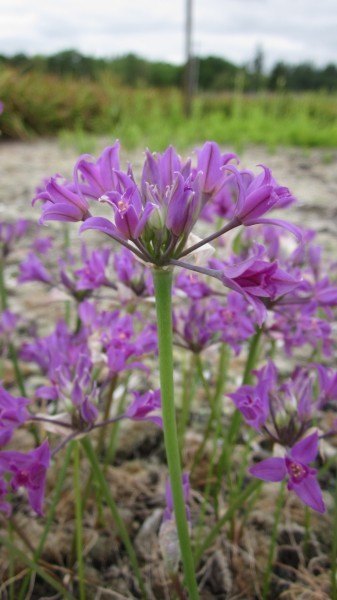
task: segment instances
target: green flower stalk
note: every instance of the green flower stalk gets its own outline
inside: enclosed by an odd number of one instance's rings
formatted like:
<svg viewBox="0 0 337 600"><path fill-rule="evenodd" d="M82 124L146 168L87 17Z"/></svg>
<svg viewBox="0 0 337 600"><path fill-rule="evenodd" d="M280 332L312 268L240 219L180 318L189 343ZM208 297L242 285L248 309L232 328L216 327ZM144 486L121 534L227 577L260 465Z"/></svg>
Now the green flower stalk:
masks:
<svg viewBox="0 0 337 600"><path fill-rule="evenodd" d="M174 396L173 361L172 308L171 304L172 270L155 268L153 274L155 290L158 336L160 384L161 389L163 425L165 446L177 529L185 577L186 586L191 600L195 600L199 598L188 526L182 484L182 473L175 413Z"/></svg>

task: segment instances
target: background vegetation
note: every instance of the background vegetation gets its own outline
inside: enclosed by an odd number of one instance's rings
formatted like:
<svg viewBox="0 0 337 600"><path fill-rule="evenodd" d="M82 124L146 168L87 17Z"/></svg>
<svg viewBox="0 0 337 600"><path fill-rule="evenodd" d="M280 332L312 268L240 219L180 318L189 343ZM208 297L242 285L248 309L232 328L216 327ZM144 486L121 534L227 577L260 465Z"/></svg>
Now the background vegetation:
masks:
<svg viewBox="0 0 337 600"><path fill-rule="evenodd" d="M0 56L0 98L4 105L0 126L3 138L26 139L36 135L47 136L59 135L64 139L75 138L79 146L89 146L88 135L103 135L122 138L124 145L131 147L144 143L158 150L173 142L181 147L196 144L208 138L223 144L235 145L240 148L246 143L263 143L272 148L278 145L319 146L333 147L337 145L337 67L331 64L321 69L308 64L292 66L279 63L266 75L263 64L265 58L259 51L251 64L241 67L217 57L199 58L193 65L195 79L198 83L191 118L185 119L182 94L183 68L171 64L147 61L132 54L109 60L84 56L71 49L49 57L18 55L11 57Z"/></svg>

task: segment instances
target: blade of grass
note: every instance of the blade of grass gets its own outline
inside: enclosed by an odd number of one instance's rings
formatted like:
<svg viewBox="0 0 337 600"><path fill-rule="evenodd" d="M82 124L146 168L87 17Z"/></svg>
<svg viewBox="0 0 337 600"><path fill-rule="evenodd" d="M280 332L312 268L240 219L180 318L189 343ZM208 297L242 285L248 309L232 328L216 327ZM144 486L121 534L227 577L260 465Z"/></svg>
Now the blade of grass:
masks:
<svg viewBox="0 0 337 600"><path fill-rule="evenodd" d="M0 535L0 544L4 545L8 549L10 553L17 557L20 561L24 562L32 571L34 571L43 579L54 589L61 594L62 594L62 598L69 600L77 600L57 579L47 573L43 568L32 559L28 557L26 553L17 548L11 541L4 537Z"/></svg>

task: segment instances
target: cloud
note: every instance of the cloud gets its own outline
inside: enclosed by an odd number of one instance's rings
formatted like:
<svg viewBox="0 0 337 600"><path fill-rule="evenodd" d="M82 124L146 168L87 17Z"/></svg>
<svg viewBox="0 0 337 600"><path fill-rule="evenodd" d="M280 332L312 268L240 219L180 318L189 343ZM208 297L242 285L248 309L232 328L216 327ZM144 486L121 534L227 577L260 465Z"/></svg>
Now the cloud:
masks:
<svg viewBox="0 0 337 600"><path fill-rule="evenodd" d="M185 0L172 0L165 2L158 0L96 0L92 4L77 0L59 0L55 2L43 0L2 0L0 12L0 52L8 54L23 51L31 54L38 53L50 54L67 48L75 48L85 53L106 56L119 55L128 52L135 52L150 58L179 62L184 61L184 40ZM269 66L277 60L296 62L310 60L320 64L337 61L337 3L332 0L243 0L194 0L194 28L193 37L194 49L198 54L223 56L239 64L250 61L258 46L263 48Z"/></svg>

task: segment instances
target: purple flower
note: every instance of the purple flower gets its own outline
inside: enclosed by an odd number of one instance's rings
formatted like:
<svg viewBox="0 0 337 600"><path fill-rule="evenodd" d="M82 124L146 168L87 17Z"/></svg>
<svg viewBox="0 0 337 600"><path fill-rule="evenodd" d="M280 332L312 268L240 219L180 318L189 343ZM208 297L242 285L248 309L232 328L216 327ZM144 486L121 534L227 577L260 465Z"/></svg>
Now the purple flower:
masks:
<svg viewBox="0 0 337 600"><path fill-rule="evenodd" d="M32 245L32 249L36 252L40 254L44 255L52 248L53 244L53 238L50 236L46 236L42 237L36 237L33 242Z"/></svg>
<svg viewBox="0 0 337 600"><path fill-rule="evenodd" d="M50 451L48 441L44 441L42 445L27 453L12 451L4 451L0 452L0 471L10 474L10 485L13 491L17 491L21 486L27 489L30 504L33 510L39 515L43 515L43 505L45 489L46 474L50 461Z"/></svg>
<svg viewBox="0 0 337 600"><path fill-rule="evenodd" d="M150 421L162 428L162 419L159 413L161 409L161 400L160 389L154 391L150 390L142 394L139 392L134 392L134 399L122 417L138 421Z"/></svg>
<svg viewBox="0 0 337 600"><path fill-rule="evenodd" d="M234 392L228 395L233 401L236 407L242 414L247 424L257 430L260 430L265 425L270 412L270 400L269 395L271 391L276 389L276 384L277 372L274 364L270 360L267 365L254 373L257 377L258 381L257 385L243 385Z"/></svg>
<svg viewBox="0 0 337 600"><path fill-rule="evenodd" d="M121 172L117 172L119 183L118 190L106 193L106 199L111 205L115 214L115 225L121 237L127 239L138 239L142 233L151 214L155 208L155 204L150 202L143 204L140 192L137 186L131 177Z"/></svg>
<svg viewBox="0 0 337 600"><path fill-rule="evenodd" d="M188 272L184 269L177 275L175 283L175 287L184 291L190 299L198 300L212 295L213 291L203 280L194 273Z"/></svg>
<svg viewBox="0 0 337 600"><path fill-rule="evenodd" d="M160 196L163 197L168 189L166 188L171 188L176 173L180 173L187 176L190 172L190 163L183 164L180 158L173 147L169 146L163 154L157 153L153 155L150 151L146 151L146 154L141 177L141 190L143 198L147 197L149 186L158 190Z"/></svg>
<svg viewBox="0 0 337 600"><path fill-rule="evenodd" d="M39 192L33 200L33 204L38 201L43 201L43 211L40 219L40 223L44 223L51 220L71 222L82 221L90 217L89 206L87 201L84 196L73 190L74 185L64 180L59 181L59 177L52 177L47 184L45 191Z"/></svg>
<svg viewBox="0 0 337 600"><path fill-rule="evenodd" d="M74 168L74 178L75 186L78 192L90 198L98 199L108 192L116 189L117 183L116 171L120 171L119 153L120 145L117 140L114 145L105 148L96 162L92 156L88 155L84 155L79 158Z"/></svg>
<svg viewBox="0 0 337 600"><path fill-rule="evenodd" d="M253 256L236 265L223 265L219 273L219 277L224 285L235 291L241 293L252 305L256 311L259 324L262 324L266 317L266 309L260 298L274 300L290 292L296 288L300 282L291 275L279 268L277 262L270 263L262 260L257 256ZM212 259L209 264L218 266L221 265L220 261L216 261Z"/></svg>
<svg viewBox="0 0 337 600"><path fill-rule="evenodd" d="M334 401L337 401L337 372L324 366L320 364L315 365L318 372L319 392L318 404L320 409L327 404Z"/></svg>
<svg viewBox="0 0 337 600"><path fill-rule="evenodd" d="M67 407L71 403L85 422L90 418L90 423L97 417L96 405L98 392L92 376L93 365L91 359L90 351L87 344L85 331L75 334L71 334L63 322L59 322L52 334L44 338L39 338L35 341L22 347L21 352L21 359L36 362L50 381L36 390L36 396L48 400L62 400Z"/></svg>
<svg viewBox="0 0 337 600"><path fill-rule="evenodd" d="M317 307L328 309L337 306L337 286L331 283L328 277L324 277L319 280L312 286L310 290L311 294L311 300L310 305L313 309Z"/></svg>
<svg viewBox="0 0 337 600"><path fill-rule="evenodd" d="M170 191L167 197L167 215L165 223L168 230L178 239L183 233L186 237L193 227L200 213L202 207L201 202L201 195L198 175L194 179L191 175L186 181L181 174L177 174L176 178Z"/></svg>
<svg viewBox="0 0 337 600"><path fill-rule="evenodd" d="M104 332L101 338L106 350L107 361L111 374L115 374L122 371L137 368L147 371L147 367L139 360L135 360L150 352L153 352L157 347L157 337L152 326L147 326L143 328L142 332L137 335L134 332L133 319L128 315L122 317L117 314L115 320L110 327L109 330Z"/></svg>
<svg viewBox="0 0 337 600"><path fill-rule="evenodd" d="M37 396L49 399L59 399L63 400L66 406L71 401L73 407L77 409L82 420L86 423L92 424L96 421L98 414L97 404L98 398L98 391L96 383L93 380L93 364L90 357L89 349L83 343L75 349L68 351L68 356L59 356L57 360L49 367L49 375L52 385L51 387L45 386L37 390Z"/></svg>
<svg viewBox="0 0 337 600"><path fill-rule="evenodd" d="M261 218L273 208L283 208L294 202L295 200L288 188L284 187L278 185L272 176L270 169L262 165L263 171L260 175L256 176L247 171L239 172L233 165L227 165L226 169L233 173L238 187L238 197L234 215L234 219L238 221L243 225L248 226L260 223L277 225L283 227L293 233L299 239L301 239L301 232L299 228L285 221L277 219Z"/></svg>
<svg viewBox="0 0 337 600"><path fill-rule="evenodd" d="M91 217L81 226L80 233L89 229L96 229L105 233L115 239L138 239L142 233L151 214L155 207L155 204L147 203L144 209L139 191L134 181L122 172L117 173L120 180L119 191L107 192L102 199L110 204L114 212L114 224L106 218L98 217Z"/></svg>
<svg viewBox="0 0 337 600"><path fill-rule="evenodd" d="M19 320L19 317L9 310L7 309L0 313L0 334L4 336L8 336L13 333Z"/></svg>
<svg viewBox="0 0 337 600"><path fill-rule="evenodd" d="M94 250L90 255L86 257L83 268L76 270L75 274L78 279L76 283L76 290L94 290L104 285L109 286L110 284L107 274L111 253L107 247L102 249Z"/></svg>
<svg viewBox="0 0 337 600"><path fill-rule="evenodd" d="M270 329L271 334L275 337L283 340L286 353L289 355L295 350L300 347L308 344L316 350L318 342L322 342L322 347L323 353L327 356L331 356L332 338L332 329L330 324L326 321L310 315L305 314L302 310L289 310L289 307L284 307L288 309L274 313L275 322Z"/></svg>
<svg viewBox="0 0 337 600"><path fill-rule="evenodd" d="M0 253L5 257L9 254L12 249L16 246L17 241L21 239L25 235L30 224L29 220L23 219L18 219L15 223L5 222L0 222Z"/></svg>
<svg viewBox="0 0 337 600"><path fill-rule="evenodd" d="M178 336L183 339L189 349L193 352L198 353L213 343L215 343L220 340L220 335L218 331L214 332L214 327L209 327L208 320L210 317L211 313L209 309L209 304L201 301L194 301L187 309L174 313L174 329Z"/></svg>
<svg viewBox="0 0 337 600"><path fill-rule="evenodd" d="M264 430L273 441L287 447L295 444L311 426L314 407L312 388L312 382L308 375L307 369L296 368L290 379L283 382L278 383L279 375L273 362L269 361L264 367L254 373L257 379L257 385L243 385L236 392L228 394L242 414L247 424L258 430Z"/></svg>
<svg viewBox="0 0 337 600"><path fill-rule="evenodd" d="M248 425L258 430L265 424L269 413L269 391L268 387L269 382L266 380L261 380L256 386L244 385L239 388L235 393L227 394L233 401L236 407L242 414Z"/></svg>
<svg viewBox="0 0 337 600"><path fill-rule="evenodd" d="M249 471L252 475L265 481L278 482L286 478L288 482L287 486L288 490L292 490L302 501L306 505L321 513L325 512L325 507L320 488L316 476L317 471L308 465L315 460L318 452L318 433L316 432L297 442L283 458L272 457L262 461L251 467Z"/></svg>
<svg viewBox="0 0 337 600"><path fill-rule="evenodd" d="M31 252L24 261L20 263L20 273L18 279L20 283L36 281L47 283L52 283L52 276L48 272L40 260Z"/></svg>
<svg viewBox="0 0 337 600"><path fill-rule="evenodd" d="M237 355L239 353L243 342L251 337L255 331L255 321L252 315L248 313L247 307L247 303L242 296L234 292L230 292L227 296L225 304L220 303L213 299L210 303L210 312L208 320L208 325L209 329L220 334L220 339L231 347Z"/></svg>
<svg viewBox="0 0 337 600"><path fill-rule="evenodd" d="M105 149L96 162L89 156L81 156L74 169L73 181L60 181L58 177L52 178L44 191L40 191L34 200L41 200L44 204L41 222L49 220L84 221L81 232L91 229L104 233L134 252L143 261L162 266L185 255L189 251L186 247L189 235L206 204L212 202L216 208L215 213L232 220L213 236L213 240L241 224L270 223L281 225L299 237L299 229L282 221L261 218L270 208L287 206L293 199L288 189L278 185L267 168L257 177L247 171L239 171L228 162L237 158L232 154L221 154L219 147L213 142L207 142L199 152L196 167L192 167L190 159L184 164L171 146L161 154L146 153L140 184L136 182L131 166L125 172L120 169L119 158L119 143ZM93 199L108 203L111 208L111 219L101 216L91 216L88 201ZM236 209L232 200L235 194L235 181L239 190Z"/></svg>
<svg viewBox="0 0 337 600"><path fill-rule="evenodd" d="M133 253L125 248L123 248L120 252L114 254L114 265L119 281L129 288L138 296L152 296L154 292L151 273L149 269L135 259Z"/></svg>
<svg viewBox="0 0 337 600"><path fill-rule="evenodd" d="M218 193L221 188L225 185L227 179L222 168L226 165L233 159L237 159L236 155L231 153L221 155L219 147L215 142L206 142L198 153L197 171L201 172L201 178L200 185L203 193L209 195L214 195Z"/></svg>
<svg viewBox="0 0 337 600"><path fill-rule="evenodd" d="M7 444L11 438L14 430L28 420L30 415L26 408L29 403L28 399L21 397L14 397L1 386L0 387L0 447L1 447Z"/></svg>
<svg viewBox="0 0 337 600"><path fill-rule="evenodd" d="M95 384L91 385L91 375L89 375L89 369L91 369L91 363L88 367L88 373L89 377L87 377L87 373L83 373L83 366L81 375L81 365L80 363L76 371L76 376L68 383L73 386L70 395L73 405L79 409L81 417L85 423L93 424L96 420L98 416L98 409L95 403L97 402L98 396L98 391ZM64 391L60 392L65 396ZM86 378L86 381L82 380Z"/></svg>

